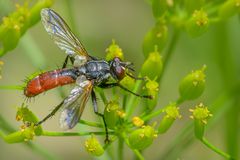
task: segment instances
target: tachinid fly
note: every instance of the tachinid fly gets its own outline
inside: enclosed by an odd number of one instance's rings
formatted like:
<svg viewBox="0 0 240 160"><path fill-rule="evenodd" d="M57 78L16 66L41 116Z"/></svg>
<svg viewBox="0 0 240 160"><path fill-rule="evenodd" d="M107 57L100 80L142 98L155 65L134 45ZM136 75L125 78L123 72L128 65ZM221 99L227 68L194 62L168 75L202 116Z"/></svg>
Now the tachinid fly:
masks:
<svg viewBox="0 0 240 160"><path fill-rule="evenodd" d="M108 141L108 131L103 114L98 112L96 97L94 90L95 86L102 88L109 88L117 86L126 91L143 98L151 98L151 96L136 94L119 84L119 82L126 74L135 79L140 79L134 77L127 73L127 69L132 70L130 62L123 62L120 58L116 57L112 61L107 61L90 56L81 43L71 31L67 24L65 22L56 12L48 8L46 8L41 10L41 20L46 30L60 49L64 50L67 55L62 68L40 74L33 79L29 80L24 90L24 94L28 97L33 97L43 92L59 86L61 86L72 83L76 83L76 86L71 91L68 97L65 98L60 104L56 106L54 110L42 120L34 125L39 125L55 114L60 108L64 108L60 116L60 126L65 129L71 129L77 124L79 120L90 95L91 95L93 105L95 113L103 118L106 134L106 141ZM69 58L73 65L73 68L66 68ZM116 83L110 83L109 80L111 78L115 79Z"/></svg>

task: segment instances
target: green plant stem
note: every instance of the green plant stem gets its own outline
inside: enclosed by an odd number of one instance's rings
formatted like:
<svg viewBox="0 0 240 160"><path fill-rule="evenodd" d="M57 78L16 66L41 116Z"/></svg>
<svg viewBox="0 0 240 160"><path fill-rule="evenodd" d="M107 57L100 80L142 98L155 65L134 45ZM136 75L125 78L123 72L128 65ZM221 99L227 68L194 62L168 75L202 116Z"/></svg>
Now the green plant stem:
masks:
<svg viewBox="0 0 240 160"><path fill-rule="evenodd" d="M92 122L84 120L80 120L79 123L93 127L103 128L104 126L102 124L94 122Z"/></svg>
<svg viewBox="0 0 240 160"><path fill-rule="evenodd" d="M105 106L106 104L107 106L108 101L104 92L101 88L97 88L97 92L98 92Z"/></svg>
<svg viewBox="0 0 240 160"><path fill-rule="evenodd" d="M124 146L123 139L120 135L119 137L118 140L118 160L123 160L123 152Z"/></svg>
<svg viewBox="0 0 240 160"><path fill-rule="evenodd" d="M42 136L85 136L93 134L98 135L104 135L107 133L103 132L59 132L47 131L43 131L42 134ZM114 134L114 132L109 132L109 134Z"/></svg>
<svg viewBox="0 0 240 160"><path fill-rule="evenodd" d="M126 105L126 117L124 118L129 119L136 107L137 106L134 106L135 101L137 98L135 95L131 94L128 100L128 103ZM133 91L134 92L136 93L139 89L141 85L141 81L136 81Z"/></svg>
<svg viewBox="0 0 240 160"><path fill-rule="evenodd" d="M133 150L135 154L139 160L144 160L145 159L142 155L138 150Z"/></svg>
<svg viewBox="0 0 240 160"><path fill-rule="evenodd" d="M227 23L220 23L214 30L215 35L213 40L215 49L213 53L214 53L214 59L216 63L218 66L223 84L223 89L227 89L231 88L233 84L236 84L239 76L239 71L237 70L237 66L234 55L233 54L231 50L232 47L230 43L231 42L228 31L228 27ZM232 104L231 108L227 111L224 119L225 121L225 139L227 150L227 151L230 155L234 157L238 157L239 155L239 142L238 144L239 138L238 130L239 126L239 118L240 112L239 93L238 91L238 96L235 96L235 103ZM226 41L219 41L219 39L223 39Z"/></svg>
<svg viewBox="0 0 240 160"><path fill-rule="evenodd" d="M153 118L154 117L155 117L164 112L164 109L159 109L149 114L142 117L141 118L142 120L147 121Z"/></svg>
<svg viewBox="0 0 240 160"><path fill-rule="evenodd" d="M0 89L3 90L23 90L23 87L22 86L18 86L11 85L7 86L0 86Z"/></svg>
<svg viewBox="0 0 240 160"><path fill-rule="evenodd" d="M124 111L126 108L127 99L127 95L124 94L123 96L122 107Z"/></svg>
<svg viewBox="0 0 240 160"><path fill-rule="evenodd" d="M163 76L165 72L171 57L172 57L172 56L174 52L174 50L176 46L177 42L179 38L179 31L176 29L173 30L173 35L171 39L170 43L166 51L166 53L163 60L164 64L163 62L163 69L161 75L160 75L158 80L160 85Z"/></svg>
<svg viewBox="0 0 240 160"><path fill-rule="evenodd" d="M210 143L211 142L207 141L207 139L203 137L201 140L202 143L210 149L212 150L218 154L228 159L232 160L235 158L233 158L229 155L218 148Z"/></svg>

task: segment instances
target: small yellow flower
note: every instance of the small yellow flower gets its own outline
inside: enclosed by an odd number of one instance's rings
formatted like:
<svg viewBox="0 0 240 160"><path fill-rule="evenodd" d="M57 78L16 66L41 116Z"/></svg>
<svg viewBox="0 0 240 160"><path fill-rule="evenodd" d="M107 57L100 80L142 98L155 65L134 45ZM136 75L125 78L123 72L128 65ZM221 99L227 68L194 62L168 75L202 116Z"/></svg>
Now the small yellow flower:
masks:
<svg viewBox="0 0 240 160"><path fill-rule="evenodd" d="M136 116L132 118L132 121L135 126L140 127L144 124L144 121L139 117Z"/></svg>
<svg viewBox="0 0 240 160"><path fill-rule="evenodd" d="M90 153L92 155L97 156L101 156L104 152L104 150L98 140L93 134L91 137L92 138L87 139L85 142L85 148L89 154Z"/></svg>

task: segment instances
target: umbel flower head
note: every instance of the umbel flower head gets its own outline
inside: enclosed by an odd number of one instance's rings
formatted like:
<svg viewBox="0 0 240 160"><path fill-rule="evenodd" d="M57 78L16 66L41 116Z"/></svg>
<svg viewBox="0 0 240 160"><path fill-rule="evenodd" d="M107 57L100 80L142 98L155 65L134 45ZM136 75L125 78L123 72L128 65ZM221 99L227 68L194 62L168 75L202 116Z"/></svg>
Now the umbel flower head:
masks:
<svg viewBox="0 0 240 160"><path fill-rule="evenodd" d="M179 107L176 106L176 103L170 103L169 105L165 107L164 112L166 113L161 121L159 126L158 129L158 133L164 133L171 127L173 123L177 118L181 118L181 116L179 112Z"/></svg>
<svg viewBox="0 0 240 160"><path fill-rule="evenodd" d="M113 129L114 129L114 126L115 128L117 124L119 120L119 118L120 118L118 114L119 112L119 107L120 109L118 101L109 101L105 108L104 113L105 120L108 127L108 128Z"/></svg>
<svg viewBox="0 0 240 160"><path fill-rule="evenodd" d="M179 89L180 97L180 101L191 100L193 100L199 97L203 92L205 88L205 75L204 71L206 70L206 66L205 65L199 70L193 71L184 78L180 83Z"/></svg>
<svg viewBox="0 0 240 160"><path fill-rule="evenodd" d="M122 60L124 59L122 50L119 46L119 45L116 44L115 40L112 40L112 44L106 49L106 60L109 61L113 59L115 57L117 57L121 59Z"/></svg>
<svg viewBox="0 0 240 160"><path fill-rule="evenodd" d="M150 145L151 145L154 139L157 135L155 129L154 131L154 127L150 126L142 126L141 128L133 131L129 136L128 141L129 139L129 143L131 147L131 148L136 149L142 150L142 149L146 148Z"/></svg>
<svg viewBox="0 0 240 160"><path fill-rule="evenodd" d="M104 153L104 149L103 148L96 137L95 137L93 134L90 138L85 141L85 148L87 151L89 153L94 156L100 156Z"/></svg>
<svg viewBox="0 0 240 160"><path fill-rule="evenodd" d="M206 106L204 106L201 102L199 105L195 106L195 108L194 109L190 109L190 112L192 112L192 115L189 117L192 119L194 119L194 127L195 135L198 139L202 139L204 134L204 130L207 123L207 121L211 116L212 118L212 115Z"/></svg>
<svg viewBox="0 0 240 160"><path fill-rule="evenodd" d="M186 25L187 32L193 37L196 37L201 35L207 31L209 25L209 21L207 13L203 10L202 9L200 10L195 10L192 15L190 19L188 21Z"/></svg>

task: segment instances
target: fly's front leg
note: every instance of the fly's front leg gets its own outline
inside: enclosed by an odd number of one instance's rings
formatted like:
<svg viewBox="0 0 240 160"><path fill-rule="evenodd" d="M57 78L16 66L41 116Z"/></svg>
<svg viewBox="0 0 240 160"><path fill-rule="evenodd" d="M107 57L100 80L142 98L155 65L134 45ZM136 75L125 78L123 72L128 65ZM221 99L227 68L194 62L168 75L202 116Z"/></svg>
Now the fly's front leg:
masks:
<svg viewBox="0 0 240 160"><path fill-rule="evenodd" d="M54 108L50 114L49 114L44 118L40 121L33 125L38 126L40 125L48 119L55 115L56 112L60 109L64 102L63 100L61 103Z"/></svg>
<svg viewBox="0 0 240 160"><path fill-rule="evenodd" d="M105 129L106 135L105 143L109 143L110 142L109 138L107 125L105 119L104 115L98 112L98 109L96 96L95 92L92 90L91 94L92 100L93 105L95 114L96 114L102 118L103 120Z"/></svg>
<svg viewBox="0 0 240 160"><path fill-rule="evenodd" d="M146 80L146 78L144 77L136 77L128 73L126 73L128 76L135 80Z"/></svg>
<svg viewBox="0 0 240 160"><path fill-rule="evenodd" d="M153 99L151 98L154 98L150 95L141 95L133 92L121 85L122 84L116 83L104 83L99 85L98 86L98 87L103 88L109 88L116 87L117 86L126 91L130 93L135 95L136 96L143 98Z"/></svg>

